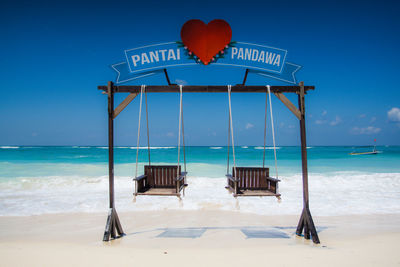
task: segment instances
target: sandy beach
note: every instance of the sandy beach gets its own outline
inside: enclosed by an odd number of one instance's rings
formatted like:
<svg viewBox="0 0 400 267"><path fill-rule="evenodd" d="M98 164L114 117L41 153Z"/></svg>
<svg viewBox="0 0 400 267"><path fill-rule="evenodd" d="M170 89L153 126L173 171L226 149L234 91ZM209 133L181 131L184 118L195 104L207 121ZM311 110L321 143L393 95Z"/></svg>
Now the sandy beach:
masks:
<svg viewBox="0 0 400 267"><path fill-rule="evenodd" d="M241 212L210 210L187 211L169 210L158 211L119 213L126 237L108 242L101 242L107 213L84 213L7 217L0 217L0 246L1 266L109 266L113 265L124 266L174 266L181 264L192 266L261 266L267 264L282 266L372 266L400 266L400 256L398 252L398 241L400 237L400 214L339 216L314 217L322 244L317 245L294 235L298 216L265 216Z"/></svg>
<svg viewBox="0 0 400 267"><path fill-rule="evenodd" d="M284 266L383 267L400 266L400 93L398 79L399 59L400 1L186 1L39 1L3 0L0 9L1 48L0 149L0 267L106 266L163 267L233 267ZM108 239L121 229L125 233L112 240Z"/></svg>

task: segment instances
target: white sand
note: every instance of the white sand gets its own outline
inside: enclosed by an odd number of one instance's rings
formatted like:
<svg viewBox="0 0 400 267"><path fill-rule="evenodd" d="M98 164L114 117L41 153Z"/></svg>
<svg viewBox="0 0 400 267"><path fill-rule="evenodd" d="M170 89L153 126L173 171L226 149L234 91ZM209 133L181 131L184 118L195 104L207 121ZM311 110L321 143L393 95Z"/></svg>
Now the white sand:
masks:
<svg viewBox="0 0 400 267"><path fill-rule="evenodd" d="M176 266L180 265L191 266L264 266L268 265L291 266L400 266L399 244L400 236L400 214L327 217L315 217L314 221L320 231L321 245L315 245L311 242L295 236L294 232L299 216L265 216L235 212L208 210L198 211L160 211L125 213L119 214L123 228L128 236L106 243L101 242L104 229L107 213L97 214L62 214L20 217L0 217L0 266ZM177 238L157 237L167 228L179 230L189 227L197 227L206 231L198 238ZM239 229L268 229L268 227L282 227L282 229L270 228L287 234L290 238L249 238Z"/></svg>

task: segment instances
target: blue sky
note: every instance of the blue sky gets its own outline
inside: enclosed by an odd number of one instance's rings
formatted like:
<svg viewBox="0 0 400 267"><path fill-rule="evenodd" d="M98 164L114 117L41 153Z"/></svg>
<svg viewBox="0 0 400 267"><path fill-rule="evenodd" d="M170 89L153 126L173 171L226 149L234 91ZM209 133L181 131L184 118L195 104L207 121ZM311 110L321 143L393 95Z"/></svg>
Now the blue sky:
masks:
<svg viewBox="0 0 400 267"><path fill-rule="evenodd" d="M1 78L0 117L0 145L105 145L107 141L107 113L106 98L96 87L116 78L109 65L123 60L124 50L154 43L179 40L180 27L188 20L196 18L208 22L217 18L226 20L231 26L233 33L232 40L263 44L288 50L288 60L303 66L296 77L309 85L316 85L316 90L308 94L306 100L308 145L370 145L375 137L381 145L400 145L400 96L398 78L400 55L398 51L400 20L398 16L400 6L398 2L386 1L162 1L121 2L115 1L50 1L2 1L0 9L0 31L2 39L0 43ZM227 94L184 94L186 140L188 145L225 145L227 138ZM259 145L263 143L264 94L234 94L232 101L236 144ZM177 143L178 94L149 94L151 144L156 145L173 145ZM234 84L242 82L243 69L212 66L169 69L170 78L174 81L183 81L188 84ZM278 145L299 145L299 121L274 97L273 104ZM115 145L134 145L136 141L138 101L136 99L115 121ZM130 84L166 84L163 75L143 79ZM282 84L276 81L249 75L247 84ZM117 104L125 95L116 96ZM292 96L287 96L296 103L297 99Z"/></svg>

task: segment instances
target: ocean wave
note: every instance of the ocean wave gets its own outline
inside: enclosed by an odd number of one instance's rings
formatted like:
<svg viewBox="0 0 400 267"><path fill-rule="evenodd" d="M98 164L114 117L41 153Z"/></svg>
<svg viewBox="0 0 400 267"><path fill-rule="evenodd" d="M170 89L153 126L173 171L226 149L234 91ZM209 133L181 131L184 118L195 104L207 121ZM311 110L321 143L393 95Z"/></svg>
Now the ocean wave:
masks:
<svg viewBox="0 0 400 267"><path fill-rule="evenodd" d="M137 149L137 147L127 146L116 146L113 148L122 149ZM177 147L150 147L150 149L168 149L175 148ZM95 148L104 149L108 149L108 146L100 146L98 147ZM141 146L143 147L139 147L139 149L148 149L148 147L146 146Z"/></svg>
<svg viewBox="0 0 400 267"><path fill-rule="evenodd" d="M171 147L150 147L150 149L173 149L177 147L169 146ZM139 147L139 149L148 149L148 147ZM137 147L128 147L131 149L137 149Z"/></svg>
<svg viewBox="0 0 400 267"><path fill-rule="evenodd" d="M210 147L210 149L222 149L224 147Z"/></svg>
<svg viewBox="0 0 400 267"><path fill-rule="evenodd" d="M261 149L264 149L264 148L265 147L258 146L256 147L253 148L255 149L259 149L257 150ZM273 151L274 147L266 147L265 149L267 150L271 150L272 149ZM280 149L282 147L276 147L276 149Z"/></svg>
<svg viewBox="0 0 400 267"><path fill-rule="evenodd" d="M71 156L62 156L59 158L68 159L72 159L85 158L89 158L89 155L75 155Z"/></svg>
<svg viewBox="0 0 400 267"><path fill-rule="evenodd" d="M249 147L247 146L242 146L241 148L247 149Z"/></svg>
<svg viewBox="0 0 400 267"><path fill-rule="evenodd" d="M0 146L0 148L5 149L17 149L21 147L17 146Z"/></svg>
<svg viewBox="0 0 400 267"><path fill-rule="evenodd" d="M134 190L134 184L131 176L115 176L115 192L116 204L119 211L172 210L227 210L265 215L300 215L302 208L302 184L301 173L283 176L279 189L282 196L282 202L278 203L275 197L251 198L240 198L236 199L225 189L226 178L222 177L216 178L188 176L187 181L189 185L186 190L182 206L175 197L141 196L136 197L136 203L132 203L132 194ZM21 177L10 179L1 179L0 186L0 215L5 216L18 215L16 216L53 213L92 212L107 212L108 200L108 175L103 175L92 177L71 175L69 176L53 176ZM361 214L377 214L400 213L400 173L373 173L351 172L340 172L329 175L314 173L309 173L310 202L314 216L327 216Z"/></svg>

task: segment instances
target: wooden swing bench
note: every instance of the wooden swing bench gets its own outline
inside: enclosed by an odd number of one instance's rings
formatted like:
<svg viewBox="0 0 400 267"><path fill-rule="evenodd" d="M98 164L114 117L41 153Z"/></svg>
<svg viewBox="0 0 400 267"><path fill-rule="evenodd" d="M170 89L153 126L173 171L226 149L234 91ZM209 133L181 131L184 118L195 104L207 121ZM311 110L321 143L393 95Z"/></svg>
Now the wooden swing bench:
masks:
<svg viewBox="0 0 400 267"><path fill-rule="evenodd" d="M134 195L148 195L171 196L175 196L180 197L180 193L182 189L186 186L185 180L187 173L185 172L181 172L181 165L179 168L175 165L162 165L164 166L156 165L144 165L144 173L145 174L133 179L136 183L137 188Z"/></svg>
<svg viewBox="0 0 400 267"><path fill-rule="evenodd" d="M273 196L280 197L280 195L277 191L277 185L280 180L275 178L269 177L269 168L255 167L236 167L236 173L234 166L232 169L232 175L228 174L226 175L228 184L226 188L232 192L234 197L241 196Z"/></svg>

